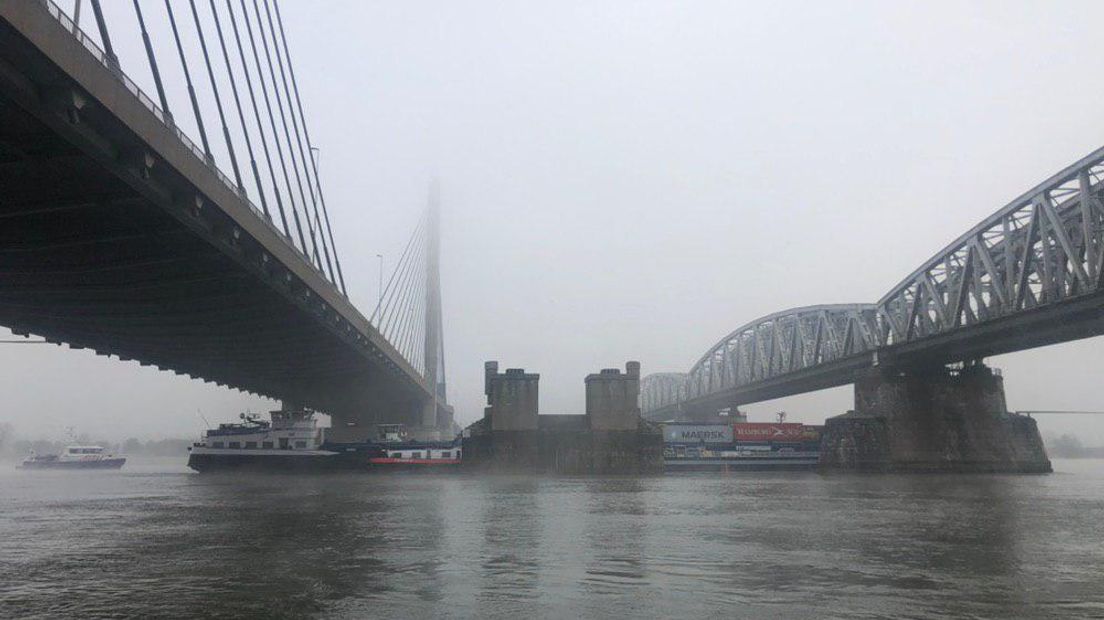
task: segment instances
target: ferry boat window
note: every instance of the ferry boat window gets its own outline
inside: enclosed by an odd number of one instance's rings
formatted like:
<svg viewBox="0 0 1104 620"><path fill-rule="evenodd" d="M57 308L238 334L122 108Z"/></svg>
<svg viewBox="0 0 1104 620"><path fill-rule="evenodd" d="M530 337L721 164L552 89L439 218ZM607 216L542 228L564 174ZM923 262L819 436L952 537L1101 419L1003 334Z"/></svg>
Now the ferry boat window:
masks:
<svg viewBox="0 0 1104 620"><path fill-rule="evenodd" d="M411 458L414 459L419 459L423 456L421 452L412 452L411 454Z"/></svg>
<svg viewBox="0 0 1104 620"><path fill-rule="evenodd" d="M221 441L216 441L212 444L214 448L223 448L225 444Z"/></svg>
<svg viewBox="0 0 1104 620"><path fill-rule="evenodd" d="M391 455L392 458L401 458L401 452L395 452L391 453Z"/></svg>
<svg viewBox="0 0 1104 620"><path fill-rule="evenodd" d="M306 441L299 440L295 442L295 447L301 449L306 448Z"/></svg>
<svg viewBox="0 0 1104 620"><path fill-rule="evenodd" d="M272 449L274 445L272 441L265 441L263 442L262 443L262 447L265 449Z"/></svg>
<svg viewBox="0 0 1104 620"><path fill-rule="evenodd" d="M441 454L441 458L448 459L452 458L452 453L449 451L443 451Z"/></svg>
<svg viewBox="0 0 1104 620"><path fill-rule="evenodd" d="M288 438L284 437L280 437L279 439L279 443L280 449L288 449L289 445L288 444Z"/></svg>
<svg viewBox="0 0 1104 620"><path fill-rule="evenodd" d="M240 442L234 441L233 442L229 442L229 448L240 448Z"/></svg>
<svg viewBox="0 0 1104 620"><path fill-rule="evenodd" d="M256 449L257 447L257 442L255 441L249 441L245 443L245 448L248 449Z"/></svg>

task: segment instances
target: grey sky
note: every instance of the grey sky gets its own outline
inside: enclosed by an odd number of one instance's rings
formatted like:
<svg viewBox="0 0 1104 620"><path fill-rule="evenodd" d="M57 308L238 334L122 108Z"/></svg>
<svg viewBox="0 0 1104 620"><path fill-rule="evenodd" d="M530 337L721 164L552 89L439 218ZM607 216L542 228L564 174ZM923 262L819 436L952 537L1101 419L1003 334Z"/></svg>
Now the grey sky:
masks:
<svg viewBox="0 0 1104 620"><path fill-rule="evenodd" d="M282 6L313 140L322 150L323 179L352 299L367 314L376 300L377 252L392 266L423 207L429 178L441 177L444 203L443 290L450 398L464 424L481 414L483 359L542 373L542 412L581 412L584 374L638 358L645 372L686 369L717 339L742 323L784 308L818 303L873 302L943 245L1020 193L1104 142L1104 83L1088 77L1104 47L1098 34L1104 5L1090 2L769 2L284 2ZM198 408L213 422L263 402L127 363L54 347L0 344L0 387L7 398L7 418L28 435L67 425L110 436L165 436L199 432ZM1011 408L1104 409L1096 366L1104 345L1099 338L993 359L1004 371ZM850 407L850 389L843 388L747 407L760 420L784 407L794 419L818 422ZM130 2L108 2L108 19L131 38L117 42L126 71L153 93L143 61ZM1042 430L1085 430L1087 440L1104 443L1104 418L1044 418ZM180 123L187 126L181 79L166 75ZM157 51L169 63L171 47Z"/></svg>

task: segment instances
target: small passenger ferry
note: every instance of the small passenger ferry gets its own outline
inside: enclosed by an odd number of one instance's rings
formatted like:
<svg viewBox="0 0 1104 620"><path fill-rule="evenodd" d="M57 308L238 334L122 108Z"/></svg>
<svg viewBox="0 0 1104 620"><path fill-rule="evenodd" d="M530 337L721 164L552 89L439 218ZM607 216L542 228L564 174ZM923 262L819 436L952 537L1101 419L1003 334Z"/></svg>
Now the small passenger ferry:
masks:
<svg viewBox="0 0 1104 620"><path fill-rule="evenodd" d="M107 453L102 446L70 445L59 455L38 455L32 452L18 467L22 469L119 469L126 463L126 458Z"/></svg>
<svg viewBox="0 0 1104 620"><path fill-rule="evenodd" d="M271 470L320 470L336 465L338 452L323 449L323 429L318 426L313 411L304 409L292 411L270 411L271 422L259 419L257 414L240 414L240 422L220 424L218 428L206 430L205 438L189 447L188 467L200 472L216 470L249 468Z"/></svg>

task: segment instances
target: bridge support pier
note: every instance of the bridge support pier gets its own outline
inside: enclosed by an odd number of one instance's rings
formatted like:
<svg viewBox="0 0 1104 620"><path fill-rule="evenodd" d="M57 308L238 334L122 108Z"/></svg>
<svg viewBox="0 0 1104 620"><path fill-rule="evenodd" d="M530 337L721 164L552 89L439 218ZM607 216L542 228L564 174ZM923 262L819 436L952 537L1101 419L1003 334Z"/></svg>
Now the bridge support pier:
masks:
<svg viewBox="0 0 1104 620"><path fill-rule="evenodd" d="M1034 419L1009 413L1006 408L1003 378L981 364L954 371L941 368L923 372L887 373L876 369L855 383L855 410L827 420L821 450L821 467L827 470L857 471L1050 473L1051 467Z"/></svg>

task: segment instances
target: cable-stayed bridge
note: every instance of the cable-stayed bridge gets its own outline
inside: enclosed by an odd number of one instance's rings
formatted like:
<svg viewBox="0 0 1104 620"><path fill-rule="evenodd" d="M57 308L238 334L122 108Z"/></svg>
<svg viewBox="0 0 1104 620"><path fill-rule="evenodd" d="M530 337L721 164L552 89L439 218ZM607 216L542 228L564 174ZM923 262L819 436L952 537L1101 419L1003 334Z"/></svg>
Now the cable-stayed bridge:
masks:
<svg viewBox="0 0 1104 620"><path fill-rule="evenodd" d="M107 15L99 0L76 0L65 10L48 0L0 0L0 323L14 331L150 365L327 412L335 416L335 426L356 437L377 422L403 422L427 434L449 431L453 421L445 390L438 247L439 211L435 193L378 305L367 317L350 302L304 110L278 0L203 0L113 3ZM144 55L120 59L118 42L124 38L140 42ZM151 77L153 98L129 76L133 72ZM118 20L122 9L133 10L128 21Z"/></svg>

